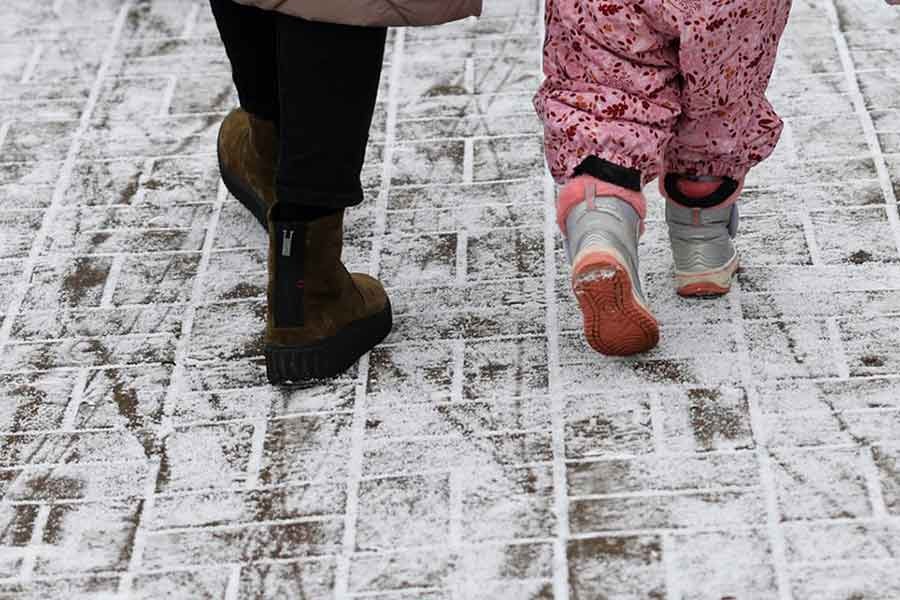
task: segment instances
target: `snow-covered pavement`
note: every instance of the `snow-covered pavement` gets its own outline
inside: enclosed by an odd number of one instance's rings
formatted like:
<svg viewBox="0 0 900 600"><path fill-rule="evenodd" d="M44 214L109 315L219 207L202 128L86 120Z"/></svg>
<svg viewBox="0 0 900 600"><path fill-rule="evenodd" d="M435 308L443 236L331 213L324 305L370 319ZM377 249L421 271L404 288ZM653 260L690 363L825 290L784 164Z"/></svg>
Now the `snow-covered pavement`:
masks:
<svg viewBox="0 0 900 600"><path fill-rule="evenodd" d="M745 264L738 290L725 300L691 301L676 299L657 193L642 251L646 284L664 330L660 348L629 360L599 358L585 345L550 207L554 189L544 174L539 125L529 103L540 78L540 0L488 0L485 18L439 28L391 32L365 181L371 198L350 216L347 258L352 267L380 275L389 287L398 318L390 339L343 379L292 391L267 387L260 358L265 294L265 235L218 181L214 141L220 119L235 103L227 64L207 6L202 0L4 0L0 16L0 453L0 599L194 599L562 600L895 600L900 597L900 342L900 11L877 0L797 0L769 95L788 123L777 154L749 177L740 242Z"/></svg>

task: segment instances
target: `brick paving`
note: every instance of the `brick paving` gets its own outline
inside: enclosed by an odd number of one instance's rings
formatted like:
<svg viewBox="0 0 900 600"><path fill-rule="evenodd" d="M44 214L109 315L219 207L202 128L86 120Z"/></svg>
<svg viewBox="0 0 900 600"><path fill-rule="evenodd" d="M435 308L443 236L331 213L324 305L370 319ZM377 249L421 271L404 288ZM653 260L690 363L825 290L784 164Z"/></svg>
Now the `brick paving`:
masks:
<svg viewBox="0 0 900 600"><path fill-rule="evenodd" d="M350 215L347 261L386 280L397 311L396 328L387 342L340 380L295 390L267 387L260 356L264 314L265 236L218 181L214 152L217 124L236 99L208 7L198 0L6 0L0 21L0 486L0 598L448 599L883 600L900 598L900 268L897 187L900 182L900 12L873 0L797 0L770 94L788 125L775 157L749 177L741 244L746 264L737 292L719 302L676 299L657 194L642 252L650 297L663 325L663 344L647 356L622 360L597 357L584 344L550 207L554 187L544 174L539 131L529 100L540 78L540 1L487 0L486 18L436 29L392 31L365 179L369 201Z"/></svg>

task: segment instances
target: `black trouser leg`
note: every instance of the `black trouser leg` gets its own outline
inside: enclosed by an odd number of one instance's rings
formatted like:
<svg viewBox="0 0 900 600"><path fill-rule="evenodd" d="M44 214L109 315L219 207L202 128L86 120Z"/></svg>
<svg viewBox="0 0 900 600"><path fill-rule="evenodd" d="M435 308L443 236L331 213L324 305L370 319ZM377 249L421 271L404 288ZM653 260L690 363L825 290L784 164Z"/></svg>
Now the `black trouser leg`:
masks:
<svg viewBox="0 0 900 600"><path fill-rule="evenodd" d="M276 193L280 204L338 209L358 204L363 197L360 179L380 79L386 36L386 28L366 28L315 22L237 4L231 0L209 0L232 67L233 76L243 108L256 116L279 123L280 146Z"/></svg>
<svg viewBox="0 0 900 600"><path fill-rule="evenodd" d="M277 122L279 118L278 83L276 32L277 15L272 12L238 4L232 0L210 0L213 13L232 68L233 78L243 109L263 119Z"/></svg>
<svg viewBox="0 0 900 600"><path fill-rule="evenodd" d="M359 204L363 198L360 176L364 160L380 79L387 29L358 27L314 22L279 14L277 18L277 38L281 149L276 185L279 204L302 205L338 209Z"/></svg>

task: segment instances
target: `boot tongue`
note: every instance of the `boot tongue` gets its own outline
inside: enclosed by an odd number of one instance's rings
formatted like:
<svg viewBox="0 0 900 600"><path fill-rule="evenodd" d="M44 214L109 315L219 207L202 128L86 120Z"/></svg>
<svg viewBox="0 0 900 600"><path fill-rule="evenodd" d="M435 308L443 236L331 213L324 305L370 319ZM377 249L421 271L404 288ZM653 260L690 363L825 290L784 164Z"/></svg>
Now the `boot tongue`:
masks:
<svg viewBox="0 0 900 600"><path fill-rule="evenodd" d="M711 195L717 191L723 183L723 179L718 177L680 177L676 183L676 188L685 196L694 199L699 199L707 197Z"/></svg>

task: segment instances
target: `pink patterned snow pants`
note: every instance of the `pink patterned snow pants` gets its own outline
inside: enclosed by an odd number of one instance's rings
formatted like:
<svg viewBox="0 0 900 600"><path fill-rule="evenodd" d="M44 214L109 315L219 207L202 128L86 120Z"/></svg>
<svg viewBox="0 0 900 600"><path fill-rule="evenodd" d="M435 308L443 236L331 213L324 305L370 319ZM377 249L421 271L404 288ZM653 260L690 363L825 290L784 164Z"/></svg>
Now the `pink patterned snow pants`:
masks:
<svg viewBox="0 0 900 600"><path fill-rule="evenodd" d="M546 78L535 99L535 106L544 123L547 161L556 180L566 181L585 158L592 155L626 168L640 170L644 184L662 172L742 178L750 168L771 155L784 125L764 96L792 0L546 0L546 37L544 45L544 70Z"/></svg>

